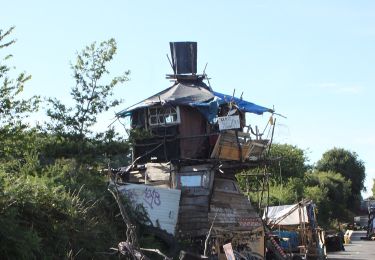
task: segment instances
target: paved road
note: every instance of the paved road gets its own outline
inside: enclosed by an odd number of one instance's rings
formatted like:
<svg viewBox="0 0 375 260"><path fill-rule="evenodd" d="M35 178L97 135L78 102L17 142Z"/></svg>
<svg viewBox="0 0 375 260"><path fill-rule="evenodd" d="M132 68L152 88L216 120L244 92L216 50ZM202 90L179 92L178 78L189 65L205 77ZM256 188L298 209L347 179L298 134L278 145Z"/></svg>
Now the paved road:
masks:
<svg viewBox="0 0 375 260"><path fill-rule="evenodd" d="M360 260L374 260L375 258L375 241L373 241L361 240L360 237L364 237L367 233L364 231L354 231L351 238L352 242L348 245L345 245L345 251L333 252L328 253L328 259L337 260L347 259Z"/></svg>

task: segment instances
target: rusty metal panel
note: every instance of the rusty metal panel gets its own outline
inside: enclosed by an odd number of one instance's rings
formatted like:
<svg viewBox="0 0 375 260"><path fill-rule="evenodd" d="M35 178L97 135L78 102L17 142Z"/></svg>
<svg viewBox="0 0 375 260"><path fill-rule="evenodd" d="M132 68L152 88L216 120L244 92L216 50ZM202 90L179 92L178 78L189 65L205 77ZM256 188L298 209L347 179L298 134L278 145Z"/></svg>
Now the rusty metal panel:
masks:
<svg viewBox="0 0 375 260"><path fill-rule="evenodd" d="M154 226L160 226L160 228L173 235L175 234L176 225L178 216L179 208L179 204L181 192L180 190L160 188L146 185L136 184L127 184L118 187L119 191L126 196L131 202L133 206L140 204L142 204L148 214L151 221Z"/></svg>

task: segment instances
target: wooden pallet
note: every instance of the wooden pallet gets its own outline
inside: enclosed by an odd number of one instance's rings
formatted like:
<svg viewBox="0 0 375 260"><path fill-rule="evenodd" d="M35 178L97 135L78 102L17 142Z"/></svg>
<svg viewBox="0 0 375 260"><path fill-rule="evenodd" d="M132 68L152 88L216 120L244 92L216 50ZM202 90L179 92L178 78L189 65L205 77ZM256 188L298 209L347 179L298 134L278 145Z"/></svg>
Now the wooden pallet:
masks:
<svg viewBox="0 0 375 260"><path fill-rule="evenodd" d="M241 132L237 132L237 137L235 131L229 130L230 131L225 131L220 134L217 141L211 154L211 158L230 160L244 161L252 157L259 158L267 146L268 146L269 140L251 140L248 133Z"/></svg>

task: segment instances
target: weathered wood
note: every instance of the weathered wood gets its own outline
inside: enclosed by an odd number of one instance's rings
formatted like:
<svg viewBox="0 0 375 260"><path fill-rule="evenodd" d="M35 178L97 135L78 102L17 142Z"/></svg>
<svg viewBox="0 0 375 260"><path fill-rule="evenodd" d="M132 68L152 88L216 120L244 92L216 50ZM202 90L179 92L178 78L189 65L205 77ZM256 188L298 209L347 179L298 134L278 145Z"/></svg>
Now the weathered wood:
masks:
<svg viewBox="0 0 375 260"><path fill-rule="evenodd" d="M197 187L184 187L181 190L181 194L182 192L183 196L208 196L210 194L210 190L205 188Z"/></svg>
<svg viewBox="0 0 375 260"><path fill-rule="evenodd" d="M217 141L211 154L211 158L214 158L230 160L245 160L250 157L254 157L259 158L264 151L268 146L270 140L263 140L259 139L255 140L251 140L248 133L241 132L237 132L237 137L235 131L225 131L220 134Z"/></svg>
<svg viewBox="0 0 375 260"><path fill-rule="evenodd" d="M252 206L249 203L238 201L231 202L230 200L225 202L221 201L214 200L216 201L211 201L211 205L220 208L224 208L241 209L245 209L249 211L254 211Z"/></svg>
<svg viewBox="0 0 375 260"><path fill-rule="evenodd" d="M225 131L220 134L217 141L211 154L211 158L215 158L231 160L243 160L247 158L250 147L250 141L246 141L246 139L242 138L243 134L247 133L240 134L241 138L237 138L235 131Z"/></svg>
<svg viewBox="0 0 375 260"><path fill-rule="evenodd" d="M260 140L252 140L250 144L249 158L250 157L260 157L270 144L270 140L265 140L267 139L262 140L258 139Z"/></svg>
<svg viewBox="0 0 375 260"><path fill-rule="evenodd" d="M207 217L208 211L204 211L206 210L204 208L192 207L191 206L190 210L186 210L186 205L182 210L181 207L179 212L180 212L179 216L180 218L182 217L193 218L195 216L202 216L204 213L206 218Z"/></svg>
<svg viewBox="0 0 375 260"><path fill-rule="evenodd" d="M186 205L180 205L179 209L180 209L181 214L191 214L191 212L208 212L209 210L209 208L207 207L191 205L184 206Z"/></svg>
<svg viewBox="0 0 375 260"><path fill-rule="evenodd" d="M208 224L208 220L207 215L203 218L189 218L185 216L180 216L178 224L180 226L192 224L199 224L197 223L206 224L204 225Z"/></svg>
<svg viewBox="0 0 375 260"><path fill-rule="evenodd" d="M211 170L213 166L210 164L201 164L199 165L193 165L185 166L181 167L180 172L181 174L185 174L189 173L194 174L194 172L201 171L207 171Z"/></svg>
<svg viewBox="0 0 375 260"><path fill-rule="evenodd" d="M170 182L168 181L156 181L150 182L149 180L146 184L150 186L152 186L162 188L170 188Z"/></svg>
<svg viewBox="0 0 375 260"><path fill-rule="evenodd" d="M185 231L183 230L189 231L196 230L200 230L204 228L208 230L209 227L208 222L207 220L206 222L196 223L178 223L178 230L180 230Z"/></svg>
<svg viewBox="0 0 375 260"><path fill-rule="evenodd" d="M135 172L130 172L129 178L129 182L134 183L144 183L145 181L145 177L144 173L137 171L133 171Z"/></svg>
<svg viewBox="0 0 375 260"><path fill-rule="evenodd" d="M180 201L180 205L192 205L203 206L207 206L208 208L209 202L209 197L207 196L193 196L189 197L183 196Z"/></svg>
<svg viewBox="0 0 375 260"><path fill-rule="evenodd" d="M170 177L170 167L168 163L147 163L146 166L146 170L144 174L145 175L147 176L147 180L152 181L169 181Z"/></svg>

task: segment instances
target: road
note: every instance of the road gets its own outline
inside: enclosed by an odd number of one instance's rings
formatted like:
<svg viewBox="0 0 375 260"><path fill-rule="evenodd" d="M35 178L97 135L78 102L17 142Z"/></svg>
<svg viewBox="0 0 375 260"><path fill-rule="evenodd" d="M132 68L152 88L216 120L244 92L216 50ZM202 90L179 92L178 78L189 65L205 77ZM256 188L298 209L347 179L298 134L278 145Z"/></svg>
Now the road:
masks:
<svg viewBox="0 0 375 260"><path fill-rule="evenodd" d="M360 237L364 237L366 235L366 231L354 231L351 238L351 243L347 245L345 245L345 251L333 252L329 252L328 255L328 259L336 260L347 259L360 260L364 260L366 259L371 260L375 259L375 241L373 241L361 240Z"/></svg>

